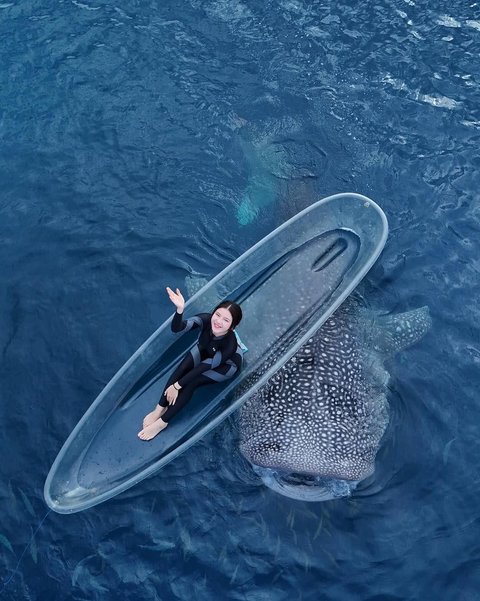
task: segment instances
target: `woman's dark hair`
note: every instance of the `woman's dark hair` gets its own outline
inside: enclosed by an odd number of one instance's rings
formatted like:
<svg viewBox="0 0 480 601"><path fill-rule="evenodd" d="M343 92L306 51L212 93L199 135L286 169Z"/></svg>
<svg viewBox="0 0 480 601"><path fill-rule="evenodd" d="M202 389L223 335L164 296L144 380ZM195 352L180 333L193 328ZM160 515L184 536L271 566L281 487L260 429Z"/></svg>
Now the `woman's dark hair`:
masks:
<svg viewBox="0 0 480 601"><path fill-rule="evenodd" d="M216 306L212 313L214 313L220 308L225 308L231 313L232 317L232 324L230 328L232 330L239 324L243 316L241 308L238 304L234 302L229 300L225 300Z"/></svg>

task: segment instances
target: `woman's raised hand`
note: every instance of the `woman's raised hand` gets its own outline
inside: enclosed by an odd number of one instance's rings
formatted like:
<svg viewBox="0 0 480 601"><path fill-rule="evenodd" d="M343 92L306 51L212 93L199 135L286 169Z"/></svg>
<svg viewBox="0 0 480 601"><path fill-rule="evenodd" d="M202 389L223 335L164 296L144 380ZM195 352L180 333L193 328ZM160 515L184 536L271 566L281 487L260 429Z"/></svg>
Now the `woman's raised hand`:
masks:
<svg viewBox="0 0 480 601"><path fill-rule="evenodd" d="M177 308L178 313L183 313L185 302L184 298L179 289L177 288L175 292L170 288L168 286L166 289L170 299L172 302Z"/></svg>

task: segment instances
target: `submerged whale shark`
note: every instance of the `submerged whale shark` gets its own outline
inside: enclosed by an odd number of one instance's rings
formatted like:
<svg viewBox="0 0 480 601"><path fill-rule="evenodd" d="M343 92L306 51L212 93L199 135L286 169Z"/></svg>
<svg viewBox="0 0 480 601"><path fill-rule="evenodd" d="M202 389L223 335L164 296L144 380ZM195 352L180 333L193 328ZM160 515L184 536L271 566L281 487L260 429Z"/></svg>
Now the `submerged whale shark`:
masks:
<svg viewBox="0 0 480 601"><path fill-rule="evenodd" d="M387 387L389 375L384 366L385 360L419 340L431 326L431 320L427 306L397 315L379 316L359 304L359 300L349 299L335 312L306 344L255 394L241 407L238 417L240 451L251 464L267 486L289 497L313 501L325 500L348 495L360 481L373 474L376 454L388 421Z"/></svg>
<svg viewBox="0 0 480 601"><path fill-rule="evenodd" d="M403 314L379 316L364 307L354 298L349 298L297 353L264 386L248 399L238 412L240 450L267 486L287 496L303 500L319 501L349 495L358 483L373 474L377 450L388 423L388 403L386 394L389 375L384 366L385 360L419 340L431 326L428 308L424 307ZM282 127L270 128L273 132L261 136L253 132L240 140L248 169L248 181L235 216L242 227L254 222L265 208L281 197L281 182L287 187L285 197L298 209L315 197L315 169L307 168L311 162L310 149L307 156L293 152L296 159L294 167L284 138L277 139L275 132L286 129ZM194 273L185 279L190 296L209 280ZM254 374L251 378L259 378L271 365L266 361L261 373ZM240 389L239 395L252 384L250 377ZM287 124L294 131L294 124Z"/></svg>

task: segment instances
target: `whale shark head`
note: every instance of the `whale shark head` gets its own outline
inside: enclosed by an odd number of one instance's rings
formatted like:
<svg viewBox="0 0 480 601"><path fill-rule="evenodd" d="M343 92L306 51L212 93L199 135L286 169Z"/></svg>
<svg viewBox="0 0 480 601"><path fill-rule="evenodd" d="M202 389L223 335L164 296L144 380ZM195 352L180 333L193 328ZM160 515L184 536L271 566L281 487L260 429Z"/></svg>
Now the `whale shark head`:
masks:
<svg viewBox="0 0 480 601"><path fill-rule="evenodd" d="M384 359L416 342L430 327L430 317L426 307L403 314L377 317L351 301L340 308L275 376L243 405L239 414L240 450L269 487L288 496L309 500L320 500L346 495L360 481L373 474L376 454L388 421L387 385L389 376L383 365Z"/></svg>

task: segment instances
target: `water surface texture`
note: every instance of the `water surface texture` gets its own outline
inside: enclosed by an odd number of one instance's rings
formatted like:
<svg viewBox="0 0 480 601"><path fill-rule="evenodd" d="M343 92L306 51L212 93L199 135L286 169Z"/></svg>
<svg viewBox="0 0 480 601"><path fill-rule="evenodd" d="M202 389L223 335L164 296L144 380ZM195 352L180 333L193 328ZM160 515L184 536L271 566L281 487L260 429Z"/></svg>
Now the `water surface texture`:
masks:
<svg viewBox="0 0 480 601"><path fill-rule="evenodd" d="M265 488L240 454L234 417L155 476L107 503L78 514L48 516L1 596L6 599L73 601L221 599L257 601L474 601L480 597L479 433L479 328L480 6L475 2L400 0L324 3L303 0L129 1L117 5L103 0L14 1L0 3L0 218L2 237L0 248L0 417L0 580L9 580L35 528L44 516L43 483L52 461L75 424L113 374L172 311L163 287L212 276L275 227L317 199L338 192L355 191L375 199L387 214L391 230L385 250L361 290L366 301L381 313L400 312L426 304L432 309L433 331L390 363L390 423L380 449L374 475L349 498L312 505L280 496Z"/></svg>

